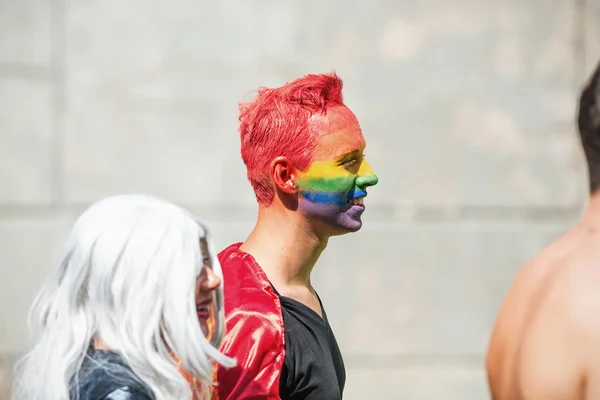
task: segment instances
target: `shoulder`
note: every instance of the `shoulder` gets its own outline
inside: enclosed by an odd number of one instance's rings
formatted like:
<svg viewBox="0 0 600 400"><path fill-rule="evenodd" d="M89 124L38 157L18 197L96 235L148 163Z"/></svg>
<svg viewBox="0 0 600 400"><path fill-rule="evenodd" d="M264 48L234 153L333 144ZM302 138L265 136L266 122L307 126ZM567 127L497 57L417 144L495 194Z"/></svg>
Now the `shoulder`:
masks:
<svg viewBox="0 0 600 400"><path fill-rule="evenodd" d="M559 287L565 282L559 274L566 269L562 267L567 264L567 259L571 258L573 249L577 243L572 232L567 232L548 245L521 267L516 273L501 304L491 333L486 356L486 363L488 375L492 376L500 373L504 360L510 347L515 343L525 339L523 331L527 330L527 337L534 336L541 331L539 327L558 318L564 311L566 304L563 299L559 301L559 307L547 307L556 301ZM548 313L549 308L553 313Z"/></svg>
<svg viewBox="0 0 600 400"><path fill-rule="evenodd" d="M571 258L573 249L577 244L576 238L570 231L556 239L534 256L517 271L502 302L496 321L493 339L495 335L501 336L510 335L512 330L518 327L523 320L532 312L532 305L548 300L549 288L555 289L555 283L561 279L556 272L563 270L562 264L567 264L565 260Z"/></svg>
<svg viewBox="0 0 600 400"><path fill-rule="evenodd" d="M220 347L221 352L237 360L237 366L229 369L218 366L218 394L222 400L250 398L278 399L279 379L285 355L285 339L281 303L264 272L251 255L239 250L239 244L231 246L220 253L219 258L222 267L226 325L226 332Z"/></svg>
<svg viewBox="0 0 600 400"><path fill-rule="evenodd" d="M283 319L280 312L274 303L266 297L262 299L251 299L246 302L237 302L238 307L231 310L226 316L226 324L227 332L222 342L221 349L225 354L239 358L239 354L230 354L231 352L238 353L244 348L251 346L256 346L254 350L260 350L263 352L282 351L284 347L284 332Z"/></svg>
<svg viewBox="0 0 600 400"><path fill-rule="evenodd" d="M531 324L536 328L532 335L536 341L548 344L547 352L560 356L565 367L572 371L584 371L593 368L596 374L600 372L600 335L600 290L600 242L592 237L580 237L576 246L566 252L552 265L552 269L539 282L535 297L537 308L534 320Z"/></svg>
<svg viewBox="0 0 600 400"><path fill-rule="evenodd" d="M218 255L223 271L223 280L224 302L226 325L226 334L223 341L222 350L227 351L233 346L243 342L247 343L259 341L266 346L275 346L279 348L283 346L283 334L284 328L281 301L261 267L251 255L239 249L241 243L235 243L224 250Z"/></svg>
<svg viewBox="0 0 600 400"><path fill-rule="evenodd" d="M230 287L244 285L249 281L259 282L262 284L268 283L268 278L260 266L256 261L253 256L245 252L240 249L241 243L234 243L220 252L218 255L219 262L221 265L224 278L228 282Z"/></svg>
<svg viewBox="0 0 600 400"><path fill-rule="evenodd" d="M562 317L569 326L571 326L573 338L582 345L584 353L589 354L590 349L595 353L600 355L600 329L600 292L598 288L600 287L600 255L592 260L586 260L578 265L571 268L562 283L562 296L556 301L563 304L562 313Z"/></svg>
<svg viewBox="0 0 600 400"><path fill-rule="evenodd" d="M81 368L71 381L71 392L75 394L75 398L79 397L85 399L130 399L145 399L145 397L138 397L144 394L151 399L151 392L125 363L119 355L113 352L105 351L90 350L86 356ZM137 395L137 397L122 397L129 393ZM118 397L105 397L112 394Z"/></svg>
<svg viewBox="0 0 600 400"><path fill-rule="evenodd" d="M265 273L252 256L239 249L240 243L236 243L223 250L218 256L222 269L225 312L227 321L227 330L231 329L230 324L238 317L242 317L252 325L269 324L282 325L281 303Z"/></svg>
<svg viewBox="0 0 600 400"><path fill-rule="evenodd" d="M554 306L561 312L560 317L562 324L557 328L558 332L564 332L566 345L564 345L574 359L573 369L580 373L578 379L584 381L591 398L597 398L600 394L600 330L600 290L600 239L597 234L589 234L586 240L582 240L576 252L565 261L564 269L565 271L560 282L560 297L557 296Z"/></svg>

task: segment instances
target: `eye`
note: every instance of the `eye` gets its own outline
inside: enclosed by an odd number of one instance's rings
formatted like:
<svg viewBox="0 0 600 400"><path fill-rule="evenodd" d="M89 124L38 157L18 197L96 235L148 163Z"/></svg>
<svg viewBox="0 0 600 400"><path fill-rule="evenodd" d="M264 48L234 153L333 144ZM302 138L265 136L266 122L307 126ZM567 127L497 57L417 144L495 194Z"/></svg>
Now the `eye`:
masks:
<svg viewBox="0 0 600 400"><path fill-rule="evenodd" d="M343 162L342 166L343 165L345 167L350 167L357 163L359 161L355 159L350 159L350 160Z"/></svg>

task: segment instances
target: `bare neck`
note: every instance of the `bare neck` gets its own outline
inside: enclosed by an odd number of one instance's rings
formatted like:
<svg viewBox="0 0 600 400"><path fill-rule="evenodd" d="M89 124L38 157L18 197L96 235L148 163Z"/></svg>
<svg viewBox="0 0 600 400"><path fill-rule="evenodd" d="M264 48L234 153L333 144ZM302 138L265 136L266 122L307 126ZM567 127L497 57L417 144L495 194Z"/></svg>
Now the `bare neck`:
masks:
<svg viewBox="0 0 600 400"><path fill-rule="evenodd" d="M277 205L267 207L261 205L256 226L241 247L241 250L251 254L262 268L273 285L278 288L285 288L302 286L310 288L310 275L314 266L327 244L327 238L320 238L301 214Z"/></svg>
<svg viewBox="0 0 600 400"><path fill-rule="evenodd" d="M92 347L97 350L110 350L110 348L100 339L96 337L94 339L93 338Z"/></svg>
<svg viewBox="0 0 600 400"><path fill-rule="evenodd" d="M595 191L597 192L592 193L590 197L587 205L582 215L581 220L581 224L586 227L595 231L600 229L600 190Z"/></svg>

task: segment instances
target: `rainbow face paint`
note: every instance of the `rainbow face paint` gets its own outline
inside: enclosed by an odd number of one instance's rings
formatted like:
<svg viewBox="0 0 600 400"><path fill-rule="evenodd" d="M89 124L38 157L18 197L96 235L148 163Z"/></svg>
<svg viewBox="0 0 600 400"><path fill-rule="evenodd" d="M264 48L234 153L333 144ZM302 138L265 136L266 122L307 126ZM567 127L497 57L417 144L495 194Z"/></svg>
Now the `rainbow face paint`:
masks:
<svg viewBox="0 0 600 400"><path fill-rule="evenodd" d="M344 127L329 133L320 138L314 153L313 161L305 171L301 172L297 181L300 199L299 206L305 213L322 220L344 232L351 231L357 231L362 225L361 216L365 209L363 201L367 194L365 189L378 183L378 178L364 158L363 153L365 142L358 123L353 115L348 115L349 110L342 112L348 116ZM330 117L340 120L339 113Z"/></svg>

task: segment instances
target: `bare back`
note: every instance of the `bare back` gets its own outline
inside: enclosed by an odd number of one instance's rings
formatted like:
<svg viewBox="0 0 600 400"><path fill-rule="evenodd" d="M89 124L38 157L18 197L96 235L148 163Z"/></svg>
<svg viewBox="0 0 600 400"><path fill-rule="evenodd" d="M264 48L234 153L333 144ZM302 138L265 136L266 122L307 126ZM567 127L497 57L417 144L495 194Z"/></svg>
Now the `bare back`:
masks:
<svg viewBox="0 0 600 400"><path fill-rule="evenodd" d="M487 360L487 368L490 388L493 400L585 400L600 399L600 276L600 223L597 231L582 223L552 243L527 264L518 274L499 313L491 340Z"/></svg>

